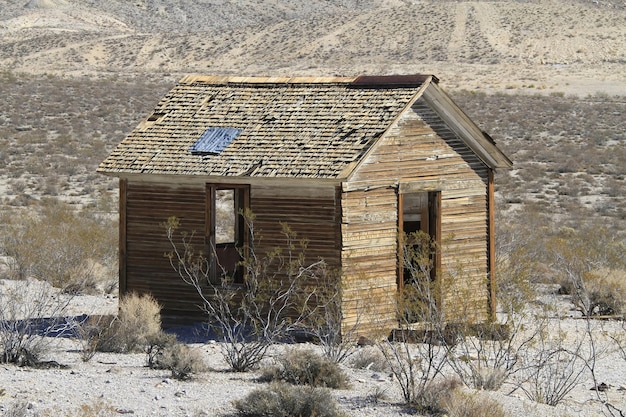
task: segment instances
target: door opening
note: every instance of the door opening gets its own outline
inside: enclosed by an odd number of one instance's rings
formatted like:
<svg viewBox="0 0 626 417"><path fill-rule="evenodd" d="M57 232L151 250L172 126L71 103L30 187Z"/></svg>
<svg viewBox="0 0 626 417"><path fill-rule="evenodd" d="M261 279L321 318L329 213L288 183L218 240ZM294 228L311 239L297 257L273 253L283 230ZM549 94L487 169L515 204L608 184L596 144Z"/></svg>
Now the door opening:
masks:
<svg viewBox="0 0 626 417"><path fill-rule="evenodd" d="M244 269L241 264L242 256L245 256L245 251L248 246L248 228L243 213L249 206L249 189L247 185L235 185L207 184L207 214L205 236L209 248L210 276L211 282L219 282L220 278L225 275L235 283L242 283L244 278Z"/></svg>
<svg viewBox="0 0 626 417"><path fill-rule="evenodd" d="M427 239L432 245L429 249L428 265L421 269L427 270L431 280L435 279L440 269L440 254L441 224L440 217L441 191L430 191L399 194L398 216L399 220L399 234L400 238L399 245L398 286L401 291L405 284L413 279L411 275L411 265L406 262L407 250L406 244L411 245L411 236L418 236L421 245Z"/></svg>

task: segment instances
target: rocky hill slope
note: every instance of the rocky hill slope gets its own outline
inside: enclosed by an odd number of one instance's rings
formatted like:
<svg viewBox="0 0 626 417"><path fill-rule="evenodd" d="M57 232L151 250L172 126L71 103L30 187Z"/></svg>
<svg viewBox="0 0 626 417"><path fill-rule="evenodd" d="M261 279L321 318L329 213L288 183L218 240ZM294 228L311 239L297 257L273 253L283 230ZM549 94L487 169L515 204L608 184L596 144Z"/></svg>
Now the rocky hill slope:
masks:
<svg viewBox="0 0 626 417"><path fill-rule="evenodd" d="M447 88L494 90L555 91L584 94L599 91L626 95L626 8L622 2L601 0L497 1L386 0L312 0L304 2L281 0L124 1L68 0L6 0L0 9L0 68L18 72L62 75L168 77L174 79L186 73L309 75L380 73L435 73Z"/></svg>

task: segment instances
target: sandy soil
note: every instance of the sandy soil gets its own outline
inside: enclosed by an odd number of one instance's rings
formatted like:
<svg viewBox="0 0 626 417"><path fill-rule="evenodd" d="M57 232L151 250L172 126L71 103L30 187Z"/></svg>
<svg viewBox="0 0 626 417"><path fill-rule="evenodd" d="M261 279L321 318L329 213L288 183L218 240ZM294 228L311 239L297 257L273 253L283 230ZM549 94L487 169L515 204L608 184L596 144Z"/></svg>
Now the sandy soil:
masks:
<svg viewBox="0 0 626 417"><path fill-rule="evenodd" d="M21 406L27 410L26 415L76 415L78 408L95 410L101 408L110 412L102 415L129 414L141 416L222 416L234 413L232 401L242 398L251 391L264 385L257 381L260 372L234 373L228 371L222 355L220 343L206 338L190 328L175 329L181 340L185 340L195 349L199 350L209 365L209 371L196 375L191 381L180 381L172 378L169 371L148 369L145 354L124 354L98 353L87 363L81 359L82 344L77 338L51 338L48 353L41 359L59 362L65 368L39 369L25 368L7 364L0 366L0 411L7 413ZM594 321L592 325L597 344L596 381L609 385L608 391L599 394L591 389L593 383L588 371L558 406L552 407L531 401L514 384L515 376L497 392L468 390L476 395L489 397L501 404L509 417L543 416L552 417L575 416L586 417L608 415L602 401L608 400L619 409L626 410L626 362L605 336L623 331L615 321ZM401 416L407 414L398 385L389 373L353 368L349 359L342 367L350 377L351 389L334 390L333 395L348 416ZM566 297L545 292L539 303L552 303L563 318L558 322L568 339L574 341L583 336L586 322L577 318ZM115 298L107 297L81 296L72 299L68 313L76 315L114 312L117 304ZM267 359L268 363L287 349L320 349L313 344L275 345ZM364 350L375 347L355 348L355 358ZM3 281L2 286L14 284Z"/></svg>

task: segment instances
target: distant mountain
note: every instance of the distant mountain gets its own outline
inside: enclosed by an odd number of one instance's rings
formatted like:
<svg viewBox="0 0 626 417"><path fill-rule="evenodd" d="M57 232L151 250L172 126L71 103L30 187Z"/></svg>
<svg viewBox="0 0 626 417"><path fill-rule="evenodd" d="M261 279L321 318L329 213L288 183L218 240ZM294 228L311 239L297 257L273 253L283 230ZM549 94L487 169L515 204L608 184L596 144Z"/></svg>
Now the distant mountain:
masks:
<svg viewBox="0 0 626 417"><path fill-rule="evenodd" d="M5 0L0 11L0 70L40 74L176 78L187 73L313 75L376 73L435 73L451 88L491 90L559 91L583 93L597 91L626 94L626 11L623 3L592 0L498 1L384 0L199 0L107 0Z"/></svg>

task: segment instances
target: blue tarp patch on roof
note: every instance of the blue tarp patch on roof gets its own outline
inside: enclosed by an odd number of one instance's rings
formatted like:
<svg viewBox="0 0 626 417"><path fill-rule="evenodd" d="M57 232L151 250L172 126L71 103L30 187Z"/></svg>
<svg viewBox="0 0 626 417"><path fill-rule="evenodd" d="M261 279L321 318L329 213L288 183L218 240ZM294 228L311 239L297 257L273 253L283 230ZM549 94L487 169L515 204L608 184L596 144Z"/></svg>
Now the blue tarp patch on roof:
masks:
<svg viewBox="0 0 626 417"><path fill-rule="evenodd" d="M240 133L241 129L225 127L212 127L207 129L197 141L190 147L189 151L193 154L201 155L206 154L212 154L216 155L222 152Z"/></svg>

